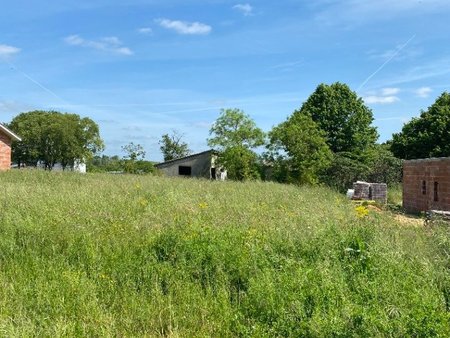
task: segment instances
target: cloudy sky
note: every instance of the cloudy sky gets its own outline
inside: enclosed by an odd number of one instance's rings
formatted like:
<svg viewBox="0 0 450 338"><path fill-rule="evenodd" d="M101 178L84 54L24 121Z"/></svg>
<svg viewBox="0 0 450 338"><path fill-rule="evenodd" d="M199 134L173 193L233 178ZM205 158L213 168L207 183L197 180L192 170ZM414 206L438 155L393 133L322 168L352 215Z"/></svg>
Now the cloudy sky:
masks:
<svg viewBox="0 0 450 338"><path fill-rule="evenodd" d="M290 0L263 0L247 2L219 0L14 0L3 4L0 13L0 122L8 122L18 113L36 109L55 110L88 116L99 124L106 144L105 154L121 154L120 147L130 142L142 143L150 160L161 160L158 144L161 135L174 129L183 134L193 151L205 151L209 127L217 117L221 108L241 108L266 131L283 120L302 104L320 83L345 82L360 95L373 111L381 142L402 128L403 123L431 105L439 94L450 89L450 0L318 0L312 1Z"/></svg>

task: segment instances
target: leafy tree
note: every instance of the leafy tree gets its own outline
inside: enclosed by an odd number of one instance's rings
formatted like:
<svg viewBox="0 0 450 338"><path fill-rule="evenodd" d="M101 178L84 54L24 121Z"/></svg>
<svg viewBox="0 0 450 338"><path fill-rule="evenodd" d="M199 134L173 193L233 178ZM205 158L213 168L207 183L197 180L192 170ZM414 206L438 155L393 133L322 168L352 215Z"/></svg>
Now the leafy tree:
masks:
<svg viewBox="0 0 450 338"><path fill-rule="evenodd" d="M78 115L74 114L62 113L54 111L31 111L33 112L22 113L15 117L9 125L9 128L21 136L22 141L13 143L13 160L20 164L25 163L35 165L38 161L42 161L47 169L51 169L56 162L61 162L64 168L68 165L73 165L76 160L89 160L96 152L101 151L104 147L103 142L100 137L98 125L89 118L82 118Z"/></svg>
<svg viewBox="0 0 450 338"><path fill-rule="evenodd" d="M368 149L364 153L358 154L347 152L334 153L330 166L321 174L321 181L338 190L344 192L349 188L358 180L364 180L374 182L386 183L389 185L401 182L402 172L402 161L394 156L390 150L388 145L384 144L377 144Z"/></svg>
<svg viewBox="0 0 450 338"><path fill-rule="evenodd" d="M444 91L437 99L434 104L429 107L427 111L421 111L420 117L414 118L403 126L402 131L393 135L393 139L391 145L391 149L395 156L404 159L410 159L434 157L443 157L450 156L450 94Z"/></svg>
<svg viewBox="0 0 450 338"><path fill-rule="evenodd" d="M370 168L370 170L367 176L367 180L371 182L381 182L389 184L387 185L395 184L401 182L402 178L402 160L394 156L388 144L377 144L366 152L366 158L363 162L367 163Z"/></svg>
<svg viewBox="0 0 450 338"><path fill-rule="evenodd" d="M233 146L226 148L221 152L220 157L219 163L223 164L227 171L227 177L234 180L256 179L260 178L260 171L257 154L253 151L241 145Z"/></svg>
<svg viewBox="0 0 450 338"><path fill-rule="evenodd" d="M126 145L121 147L123 152L127 153L126 154L123 159L123 167L125 172L130 173L136 173L140 172L139 167L141 166L146 154L146 153L142 145L138 144L133 144L135 143L131 142Z"/></svg>
<svg viewBox="0 0 450 338"><path fill-rule="evenodd" d="M167 134L164 134L159 142L161 152L163 153L164 161L167 161L187 156L192 153L188 147L187 143L182 142L182 135L173 130L171 135Z"/></svg>
<svg viewBox="0 0 450 338"><path fill-rule="evenodd" d="M319 173L327 167L330 162L331 156L331 152L325 140L325 133L319 129L317 125L310 116L301 113L294 115L286 121L275 127L269 134L270 142L268 156L269 161L273 166L274 173L273 174L278 181L305 184L313 184L318 183L318 179Z"/></svg>
<svg viewBox="0 0 450 338"><path fill-rule="evenodd" d="M341 152L352 152L357 153L363 151L375 143L378 137L377 132L375 127L371 126L373 119L372 111L365 105L362 99L345 84L338 82L330 85L320 84L298 111L294 112L294 115L304 114L311 117L325 133L326 141L329 147L334 153Z"/></svg>
<svg viewBox="0 0 450 338"><path fill-rule="evenodd" d="M222 109L219 117L210 129L210 135L213 136L207 140L210 147L217 147L221 154L219 160L225 167L228 173L228 177L238 180L242 180L254 178L258 176L258 169L257 156L252 149L264 144L265 140L264 132L258 128L253 120L241 110L237 109Z"/></svg>
<svg viewBox="0 0 450 338"><path fill-rule="evenodd" d="M18 163L19 165L24 163L36 165L37 162L51 156L45 153L45 144L50 143L46 140L50 137L49 133L50 125L50 112L38 111L28 112L17 115L8 126L14 132L21 135L22 142L14 142L12 148L12 160Z"/></svg>
<svg viewBox="0 0 450 338"><path fill-rule="evenodd" d="M248 149L251 149L263 145L265 136L263 131L259 128L258 128L253 120L241 110L237 109L222 109L219 117L210 129L210 134L215 136L207 140L210 146L218 146L222 148L225 148L233 146L243 146Z"/></svg>
<svg viewBox="0 0 450 338"><path fill-rule="evenodd" d="M339 153L334 153L332 159L330 166L324 171L321 177L321 181L327 185L341 192L345 192L347 189L352 187L354 182L358 180L366 180L370 171L370 166L366 164L363 158L357 154L349 152L341 152Z"/></svg>
<svg viewBox="0 0 450 338"><path fill-rule="evenodd" d="M62 141L60 145L61 155L59 160L64 168L69 165L70 166L74 166L74 161L82 159L87 160L92 157L92 155L103 149L103 143L98 143L99 139L95 142L91 142L89 141L99 134L99 129L97 124L89 118L81 118L75 114L64 114L63 117Z"/></svg>
<svg viewBox="0 0 450 338"><path fill-rule="evenodd" d="M122 171L123 169L122 165L122 161L118 155L110 156L103 154L102 156L98 155L94 156L87 164L87 170L90 172L113 172Z"/></svg>
<svg viewBox="0 0 450 338"><path fill-rule="evenodd" d="M154 162L143 160L136 162L135 173L143 174L154 173L156 172L154 165Z"/></svg>
<svg viewBox="0 0 450 338"><path fill-rule="evenodd" d="M145 157L146 153L142 145L138 144L133 144L135 143L131 142L130 143L126 145L121 147L122 151L126 153L127 154L123 157L128 160L135 161L143 160Z"/></svg>
<svg viewBox="0 0 450 338"><path fill-rule="evenodd" d="M87 162L87 170L90 172L118 172L125 171L123 172L143 173L155 173L154 162L146 161L142 159L134 161L132 167L130 164L130 158L122 159L116 155L112 156L104 155L101 156L97 155Z"/></svg>

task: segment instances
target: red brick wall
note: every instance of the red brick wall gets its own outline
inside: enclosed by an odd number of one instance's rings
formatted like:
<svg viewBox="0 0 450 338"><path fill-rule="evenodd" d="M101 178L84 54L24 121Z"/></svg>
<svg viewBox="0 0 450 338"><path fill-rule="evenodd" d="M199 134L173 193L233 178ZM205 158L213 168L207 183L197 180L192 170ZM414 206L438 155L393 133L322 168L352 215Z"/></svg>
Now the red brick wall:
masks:
<svg viewBox="0 0 450 338"><path fill-rule="evenodd" d="M418 212L430 210L445 210L450 211L450 157L445 158L438 158L415 160L405 161L403 165L403 207L408 212ZM437 201L435 201L435 181L438 185L437 192Z"/></svg>
<svg viewBox="0 0 450 338"><path fill-rule="evenodd" d="M6 170L10 169L11 161L11 139L1 131L0 132L0 170Z"/></svg>

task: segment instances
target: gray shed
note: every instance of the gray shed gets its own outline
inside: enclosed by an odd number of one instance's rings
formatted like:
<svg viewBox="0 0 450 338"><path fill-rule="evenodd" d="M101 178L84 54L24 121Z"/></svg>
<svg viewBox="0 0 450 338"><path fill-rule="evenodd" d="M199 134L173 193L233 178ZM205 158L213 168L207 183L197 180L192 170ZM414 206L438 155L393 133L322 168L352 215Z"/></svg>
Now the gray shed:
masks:
<svg viewBox="0 0 450 338"><path fill-rule="evenodd" d="M203 152L194 154L181 158L168 161L155 165L155 167L163 172L166 176L177 177L193 177L224 180L226 177L226 171L222 168L216 166L217 162L217 152L213 150L208 150Z"/></svg>

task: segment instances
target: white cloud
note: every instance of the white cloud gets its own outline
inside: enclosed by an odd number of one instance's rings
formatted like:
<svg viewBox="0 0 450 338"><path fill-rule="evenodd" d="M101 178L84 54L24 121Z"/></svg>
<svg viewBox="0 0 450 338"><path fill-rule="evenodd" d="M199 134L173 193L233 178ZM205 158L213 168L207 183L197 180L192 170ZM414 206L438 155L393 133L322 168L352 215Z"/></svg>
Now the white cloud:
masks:
<svg viewBox="0 0 450 338"><path fill-rule="evenodd" d="M343 21L354 25L365 24L370 21L391 19L397 17L420 13L438 13L449 8L450 4L449 0L430 0L424 1L398 0L394 1L390 0L365 1L357 0L343 0L339 1L327 0L322 0L317 2L326 8L316 17L323 23L332 25L337 24L342 24Z"/></svg>
<svg viewBox="0 0 450 338"><path fill-rule="evenodd" d="M198 22L188 22L176 20L160 19L155 21L162 27L167 29L172 30L180 34L187 35L205 35L211 33L212 27L208 25Z"/></svg>
<svg viewBox="0 0 450 338"><path fill-rule="evenodd" d="M376 118L374 119L377 121L393 121L398 120L402 122L406 122L411 119L410 117L402 116L394 116L394 117Z"/></svg>
<svg viewBox="0 0 450 338"><path fill-rule="evenodd" d="M85 42L86 41L77 35L72 35L67 37L63 40L67 43L71 45L83 45Z"/></svg>
<svg viewBox="0 0 450 338"><path fill-rule="evenodd" d="M400 88L389 87L385 87L378 90L367 92L366 91L366 96L363 97L365 103L370 104L389 104L394 103L400 101L399 96L395 96L400 92Z"/></svg>
<svg viewBox="0 0 450 338"><path fill-rule="evenodd" d="M197 128L208 129L210 129L214 122L200 121L196 122L195 122L191 125Z"/></svg>
<svg viewBox="0 0 450 338"><path fill-rule="evenodd" d="M151 34L153 32L152 28L148 27L141 27L143 28L139 28L138 31L137 29L138 33L148 35L146 34Z"/></svg>
<svg viewBox="0 0 450 338"><path fill-rule="evenodd" d="M296 61L289 62L273 65L275 66L270 67L270 69L273 69L282 72L290 72L294 71L305 63L304 62L303 60L298 60Z"/></svg>
<svg viewBox="0 0 450 338"><path fill-rule="evenodd" d="M234 9L240 11L243 15L248 16L252 15L253 13L253 8L250 4L246 3L244 4L238 4L232 7Z"/></svg>
<svg viewBox="0 0 450 338"><path fill-rule="evenodd" d="M384 96L392 96L397 94L401 91L400 90L399 88L383 88L381 91L381 95Z"/></svg>
<svg viewBox="0 0 450 338"><path fill-rule="evenodd" d="M418 97L425 98L429 97L429 96L432 91L433 90L429 87L421 87L415 91L415 93Z"/></svg>
<svg viewBox="0 0 450 338"><path fill-rule="evenodd" d="M402 52L398 54L398 50L401 49L402 45L397 45L395 48L379 52L379 51L375 50L371 50L367 52L370 59L378 59L384 61L395 58L395 61L401 61L409 59L414 59L422 55L423 55L423 50L419 47L411 45L406 49L402 50Z"/></svg>
<svg viewBox="0 0 450 338"><path fill-rule="evenodd" d="M428 62L408 69L402 73L390 78L384 80L384 82L390 83L391 85L395 85L413 82L421 80L440 77L447 76L450 72L450 57L446 57L441 59L430 59Z"/></svg>
<svg viewBox="0 0 450 338"><path fill-rule="evenodd" d="M27 103L23 102L13 101L0 101L0 112L9 114L18 112L29 111L30 111L37 108L36 107Z"/></svg>
<svg viewBox="0 0 450 338"><path fill-rule="evenodd" d="M104 51L125 55L132 55L133 53L131 49L127 47L124 47L122 42L116 37L105 37L98 40L87 40L83 38L78 35L72 35L65 38L64 41L68 44L74 46L78 46L91 48Z"/></svg>
<svg viewBox="0 0 450 338"><path fill-rule="evenodd" d="M364 97L364 99L365 103L370 104L390 104L399 101L399 98L395 96L378 96L372 95L374 96L370 96Z"/></svg>
<svg viewBox="0 0 450 338"><path fill-rule="evenodd" d="M114 46L118 46L122 44L120 40L116 37L104 37L106 38L102 38L101 40L106 43Z"/></svg>
<svg viewBox="0 0 450 338"><path fill-rule="evenodd" d="M1 44L0 45L0 57L6 57L11 56L20 52L21 49L12 46Z"/></svg>
<svg viewBox="0 0 450 338"><path fill-rule="evenodd" d="M391 104L400 101L399 96L395 96L400 92L399 88L390 87L386 87L379 90L372 91L366 92L366 96L362 99L364 100L366 104Z"/></svg>
<svg viewBox="0 0 450 338"><path fill-rule="evenodd" d="M143 131L146 129L139 125L126 125L120 129L123 129L121 130L128 131L134 131L136 132Z"/></svg>

